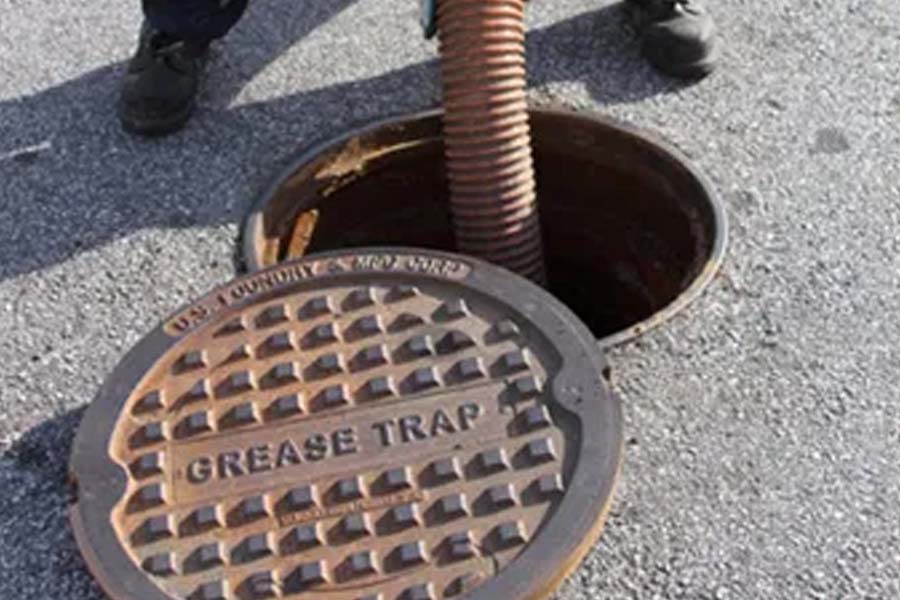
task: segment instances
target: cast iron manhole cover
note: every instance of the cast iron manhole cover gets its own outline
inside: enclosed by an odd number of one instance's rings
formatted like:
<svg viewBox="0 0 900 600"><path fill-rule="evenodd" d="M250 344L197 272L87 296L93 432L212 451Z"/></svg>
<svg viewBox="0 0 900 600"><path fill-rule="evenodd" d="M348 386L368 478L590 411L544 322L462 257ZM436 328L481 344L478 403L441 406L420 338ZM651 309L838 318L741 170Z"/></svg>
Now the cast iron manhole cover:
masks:
<svg viewBox="0 0 900 600"><path fill-rule="evenodd" d="M85 416L73 450L72 470L78 489L72 517L78 541L90 567L109 595L117 599L314 598L318 600L530 599L544 597L574 567L600 533L618 467L621 437L620 406L603 379L604 362L589 331L563 306L538 287L507 272L467 258L423 251L378 249L320 255L235 280L181 311L144 339L119 365Z"/></svg>

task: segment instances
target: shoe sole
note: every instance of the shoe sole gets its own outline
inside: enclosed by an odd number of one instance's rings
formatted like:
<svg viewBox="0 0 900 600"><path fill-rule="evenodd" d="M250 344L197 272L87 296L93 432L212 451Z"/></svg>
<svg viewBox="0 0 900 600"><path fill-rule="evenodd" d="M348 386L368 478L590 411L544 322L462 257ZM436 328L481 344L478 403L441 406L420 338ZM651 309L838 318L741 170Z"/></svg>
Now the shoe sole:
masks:
<svg viewBox="0 0 900 600"><path fill-rule="evenodd" d="M127 115L122 108L119 112L120 120L123 128L126 132L146 137L158 137L177 132L184 127L192 115L196 107L196 102L192 101L176 113L164 117L152 118L143 118Z"/></svg>
<svg viewBox="0 0 900 600"><path fill-rule="evenodd" d="M711 74L717 67L721 54L720 41L715 41L712 47L708 53L697 61L685 63L671 64L667 64L656 61L652 55L646 52L643 53L650 63L659 71L667 75L681 79L690 80L699 80L704 78Z"/></svg>

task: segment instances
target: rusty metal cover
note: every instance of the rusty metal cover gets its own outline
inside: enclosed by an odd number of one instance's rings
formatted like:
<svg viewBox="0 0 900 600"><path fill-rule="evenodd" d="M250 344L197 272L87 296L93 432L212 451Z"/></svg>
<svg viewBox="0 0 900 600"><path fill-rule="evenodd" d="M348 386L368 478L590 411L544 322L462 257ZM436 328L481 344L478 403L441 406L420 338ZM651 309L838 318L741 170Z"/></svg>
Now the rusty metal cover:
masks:
<svg viewBox="0 0 900 600"><path fill-rule="evenodd" d="M459 256L414 250L372 249L315 256L238 279L180 311L143 340L124 358L86 414L74 446L71 469L78 494L71 515L78 542L91 570L112 599L192 599L314 598L324 600L529 599L546 597L586 553L602 529L620 459L621 417L618 399L608 389L603 373L605 364L589 331L562 305L538 287L503 270Z"/></svg>

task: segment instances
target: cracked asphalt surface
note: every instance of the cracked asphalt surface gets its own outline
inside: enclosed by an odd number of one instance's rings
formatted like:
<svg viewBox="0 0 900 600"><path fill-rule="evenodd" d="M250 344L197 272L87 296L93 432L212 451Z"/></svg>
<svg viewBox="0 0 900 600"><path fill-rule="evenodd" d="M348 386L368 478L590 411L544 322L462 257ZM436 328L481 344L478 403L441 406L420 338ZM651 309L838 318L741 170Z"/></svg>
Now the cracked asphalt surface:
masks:
<svg viewBox="0 0 900 600"><path fill-rule="evenodd" d="M586 561L557 594L557 600L608 598L797 599L900 598L900 417L897 378L900 360L900 24L895 0L709 0L726 44L721 71L697 85L684 86L653 73L641 60L633 34L622 27L619 7L599 0L531 0L529 45L532 98L536 103L595 110L657 132L686 152L711 177L727 206L732 228L727 264L708 292L672 323L612 351L616 387L624 396L628 443L622 479L604 537ZM67 525L65 475L69 444L82 411L123 353L159 320L191 298L233 276L237 223L262 185L300 147L376 118L433 107L439 98L434 45L421 39L414 0L260 0L216 52L198 114L185 131L163 140L139 140L122 133L113 114L118 84L141 18L136 0L76 0L51 6L36 0L0 0L0 415L0 598L102 599L78 554Z"/></svg>

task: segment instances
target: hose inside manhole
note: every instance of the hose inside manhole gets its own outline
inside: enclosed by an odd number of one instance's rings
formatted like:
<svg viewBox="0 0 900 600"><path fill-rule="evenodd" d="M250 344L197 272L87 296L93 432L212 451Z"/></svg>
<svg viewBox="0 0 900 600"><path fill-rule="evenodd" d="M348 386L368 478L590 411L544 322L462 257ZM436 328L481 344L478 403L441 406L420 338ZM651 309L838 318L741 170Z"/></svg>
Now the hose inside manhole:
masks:
<svg viewBox="0 0 900 600"><path fill-rule="evenodd" d="M526 76L524 0L439 0L437 14L443 89L445 151L457 250L495 263L542 284L545 280L541 233L536 200L536 189L526 97Z"/></svg>

